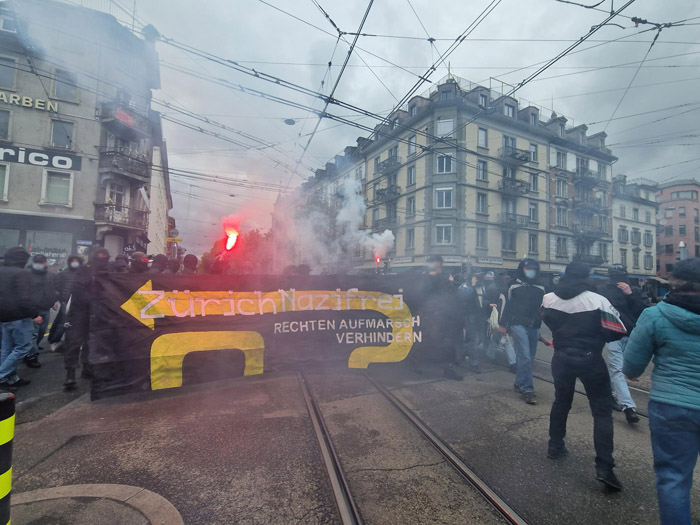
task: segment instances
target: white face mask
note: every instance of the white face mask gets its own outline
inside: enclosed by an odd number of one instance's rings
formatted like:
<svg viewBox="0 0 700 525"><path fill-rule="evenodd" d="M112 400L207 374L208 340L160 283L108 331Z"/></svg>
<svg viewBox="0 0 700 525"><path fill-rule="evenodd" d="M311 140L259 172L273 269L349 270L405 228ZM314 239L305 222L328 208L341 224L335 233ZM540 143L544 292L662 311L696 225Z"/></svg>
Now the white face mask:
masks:
<svg viewBox="0 0 700 525"><path fill-rule="evenodd" d="M538 271L530 269L528 270L524 270L524 274L526 278L530 279L534 279L536 276Z"/></svg>
<svg viewBox="0 0 700 525"><path fill-rule="evenodd" d="M40 263L33 263L32 266L33 269L37 271L44 271L48 268L46 266Z"/></svg>
<svg viewBox="0 0 700 525"><path fill-rule="evenodd" d="M71 262L70 263L70 268L76 269L80 267L80 263L77 261L73 261Z"/></svg>

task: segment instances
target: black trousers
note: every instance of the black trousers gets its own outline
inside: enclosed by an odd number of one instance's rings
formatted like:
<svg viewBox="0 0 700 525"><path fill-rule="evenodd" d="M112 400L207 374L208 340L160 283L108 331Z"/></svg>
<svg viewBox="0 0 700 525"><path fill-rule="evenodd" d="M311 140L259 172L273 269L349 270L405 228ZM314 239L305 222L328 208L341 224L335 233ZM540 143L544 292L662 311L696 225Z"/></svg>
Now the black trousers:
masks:
<svg viewBox="0 0 700 525"><path fill-rule="evenodd" d="M577 378L581 380L587 395L594 420L594 443L596 454L596 467L610 469L614 467L613 452L613 425L611 401L612 391L607 366L600 354L580 358L567 355L555 350L551 365L555 388L555 399L550 414L549 447L556 450L563 448L568 414L571 408Z"/></svg>
<svg viewBox="0 0 700 525"><path fill-rule="evenodd" d="M64 365L66 369L76 369L79 361L84 367L88 364L89 350L88 342L89 336L89 320L90 316L89 311L82 312L71 312L70 319L71 326L65 332L66 338L64 354Z"/></svg>

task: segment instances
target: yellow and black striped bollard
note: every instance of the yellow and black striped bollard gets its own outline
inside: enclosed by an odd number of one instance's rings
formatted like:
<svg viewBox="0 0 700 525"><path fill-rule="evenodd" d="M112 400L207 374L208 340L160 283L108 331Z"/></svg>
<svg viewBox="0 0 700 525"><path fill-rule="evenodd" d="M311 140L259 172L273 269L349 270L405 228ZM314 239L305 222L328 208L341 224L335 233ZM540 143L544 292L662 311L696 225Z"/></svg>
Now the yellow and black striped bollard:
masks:
<svg viewBox="0 0 700 525"><path fill-rule="evenodd" d="M0 524L10 524L10 505L11 489L12 467L12 450L15 422L15 396L11 393L2 393L0 396Z"/></svg>

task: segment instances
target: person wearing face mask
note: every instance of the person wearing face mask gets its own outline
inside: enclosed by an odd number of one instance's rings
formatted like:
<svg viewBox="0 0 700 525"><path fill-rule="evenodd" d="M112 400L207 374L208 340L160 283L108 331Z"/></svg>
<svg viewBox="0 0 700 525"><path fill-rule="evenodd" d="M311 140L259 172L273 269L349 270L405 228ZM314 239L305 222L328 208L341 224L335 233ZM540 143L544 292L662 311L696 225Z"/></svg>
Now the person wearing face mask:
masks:
<svg viewBox="0 0 700 525"><path fill-rule="evenodd" d="M129 260L127 256L122 254L116 256L114 261L112 264L112 268L115 273L127 273L128 269Z"/></svg>
<svg viewBox="0 0 700 525"><path fill-rule="evenodd" d="M75 388L76 384L75 373L79 360L82 366L81 377L87 379L91 379L93 375L89 362L89 348L88 344L90 313L94 279L99 273L107 273L113 271L109 262L110 254L105 248L96 248L90 255L88 266L79 269L71 290L70 306L67 313L66 336L66 349L64 353L64 366L66 370L66 378L63 385L65 390L69 391Z"/></svg>
<svg viewBox="0 0 700 525"><path fill-rule="evenodd" d="M620 265L613 265L608 270L609 281L598 288L598 293L606 297L619 313L626 328L631 333L639 317L646 307L651 305L640 289L633 289L630 285L629 277L624 266ZM640 420L636 412L636 404L631 396L627 382L622 372L623 358L623 353L629 338L625 336L619 340L607 343L606 348L608 352L608 368L612 385L612 389L616 402L614 406L619 406L624 413L629 424L637 424Z"/></svg>
<svg viewBox="0 0 700 525"><path fill-rule="evenodd" d="M162 254L159 254L154 257L153 262L151 267L147 273L164 273L168 266L168 257Z"/></svg>
<svg viewBox="0 0 700 525"><path fill-rule="evenodd" d="M58 308L58 297L54 275L48 272L48 262L46 258L43 254L38 254L33 257L32 262L28 270L30 273L31 284L34 301L39 310L39 314L42 318L42 322L34 324L31 350L24 359L26 365L31 368L39 368L41 365L38 358L39 352L39 347L48 326L50 310Z"/></svg>
<svg viewBox="0 0 700 525"><path fill-rule="evenodd" d="M516 376L514 386L515 391L520 393L526 404L536 405L532 372L532 362L535 356L541 323L541 310L544 293L544 287L536 283L539 275L539 264L534 259L526 258L521 261L517 269L515 282L508 288L505 305L499 323L501 333L510 333L516 353Z"/></svg>
<svg viewBox="0 0 700 525"><path fill-rule="evenodd" d="M149 268L148 265L148 258L145 253L138 251L132 253L131 257L130 264L129 272L138 274L143 273L147 273Z"/></svg>
<svg viewBox="0 0 700 525"><path fill-rule="evenodd" d="M196 255L190 254L186 254L183 260L183 265L182 274L195 274L196 272L199 261Z"/></svg>
<svg viewBox="0 0 700 525"><path fill-rule="evenodd" d="M72 287L79 270L83 264L83 258L77 255L71 255L68 259L67 264L67 268L60 272L55 278L58 295L58 299L60 304L58 313L51 327L48 338L52 352L58 351L62 339L65 332L65 318L66 306L71 295Z"/></svg>

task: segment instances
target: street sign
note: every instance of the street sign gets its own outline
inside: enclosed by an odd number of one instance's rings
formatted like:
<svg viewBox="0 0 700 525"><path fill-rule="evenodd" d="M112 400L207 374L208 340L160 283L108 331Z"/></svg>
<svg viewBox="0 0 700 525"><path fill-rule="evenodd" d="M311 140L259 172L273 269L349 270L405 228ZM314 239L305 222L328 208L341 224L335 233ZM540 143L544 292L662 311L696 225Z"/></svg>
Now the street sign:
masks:
<svg viewBox="0 0 700 525"><path fill-rule="evenodd" d="M166 237L166 242L182 242L182 238L176 237Z"/></svg>

